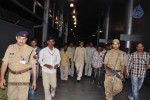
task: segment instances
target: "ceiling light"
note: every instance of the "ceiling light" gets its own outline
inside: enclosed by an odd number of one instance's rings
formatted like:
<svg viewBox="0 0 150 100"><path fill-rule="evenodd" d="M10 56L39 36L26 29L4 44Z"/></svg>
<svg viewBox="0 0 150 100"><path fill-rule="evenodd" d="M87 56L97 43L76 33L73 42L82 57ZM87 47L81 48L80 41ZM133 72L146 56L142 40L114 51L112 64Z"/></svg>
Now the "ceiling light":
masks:
<svg viewBox="0 0 150 100"><path fill-rule="evenodd" d="M71 2L70 7L74 7L74 4L72 3Z"/></svg>
<svg viewBox="0 0 150 100"><path fill-rule="evenodd" d="M93 34L92 37L93 35L93 37L97 35Z"/></svg>
<svg viewBox="0 0 150 100"><path fill-rule="evenodd" d="M58 20L58 17L56 16L55 20Z"/></svg>
<svg viewBox="0 0 150 100"><path fill-rule="evenodd" d="M52 17L51 12L51 9L49 9L49 15L48 13L49 17L53 18Z"/></svg>
<svg viewBox="0 0 150 100"><path fill-rule="evenodd" d="M76 18L74 14L72 17L72 18Z"/></svg>
<svg viewBox="0 0 150 100"><path fill-rule="evenodd" d="M36 0L36 4L41 7L43 8L42 4L37 1Z"/></svg>
<svg viewBox="0 0 150 100"><path fill-rule="evenodd" d="M55 21L55 24L58 24L58 21Z"/></svg>

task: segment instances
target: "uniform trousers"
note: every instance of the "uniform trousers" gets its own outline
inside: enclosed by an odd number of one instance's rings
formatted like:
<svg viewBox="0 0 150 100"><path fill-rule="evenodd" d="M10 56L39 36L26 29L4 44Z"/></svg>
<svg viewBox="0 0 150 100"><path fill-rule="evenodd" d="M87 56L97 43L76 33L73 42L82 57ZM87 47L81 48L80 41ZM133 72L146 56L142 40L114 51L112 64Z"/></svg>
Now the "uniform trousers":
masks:
<svg viewBox="0 0 150 100"><path fill-rule="evenodd" d="M28 96L29 86L30 75L29 70L28 72L16 75L15 75L11 73L9 73L8 80L8 91L7 92L8 100L28 100Z"/></svg>

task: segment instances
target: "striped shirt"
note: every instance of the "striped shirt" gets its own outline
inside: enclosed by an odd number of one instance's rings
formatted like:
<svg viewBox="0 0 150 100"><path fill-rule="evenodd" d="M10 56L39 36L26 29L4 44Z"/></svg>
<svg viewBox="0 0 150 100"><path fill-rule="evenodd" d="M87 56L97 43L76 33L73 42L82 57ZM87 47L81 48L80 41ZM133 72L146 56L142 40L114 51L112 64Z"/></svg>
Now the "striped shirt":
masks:
<svg viewBox="0 0 150 100"><path fill-rule="evenodd" d="M147 68L144 67L146 63L148 66L149 62L149 59L150 57L148 53L147 52L143 52L143 55L138 55L137 52L133 52L135 53L132 53L129 59L128 65L126 71L127 69L127 73L130 73L131 71L131 75L135 77L145 77L146 76L146 72Z"/></svg>

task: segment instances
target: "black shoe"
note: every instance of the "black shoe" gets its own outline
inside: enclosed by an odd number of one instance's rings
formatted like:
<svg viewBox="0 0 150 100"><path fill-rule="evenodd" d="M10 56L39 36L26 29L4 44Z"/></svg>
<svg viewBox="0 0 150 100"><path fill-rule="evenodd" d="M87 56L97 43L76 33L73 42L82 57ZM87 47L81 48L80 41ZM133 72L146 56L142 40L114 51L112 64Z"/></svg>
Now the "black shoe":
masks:
<svg viewBox="0 0 150 100"><path fill-rule="evenodd" d="M77 80L77 83L80 83L80 80Z"/></svg>

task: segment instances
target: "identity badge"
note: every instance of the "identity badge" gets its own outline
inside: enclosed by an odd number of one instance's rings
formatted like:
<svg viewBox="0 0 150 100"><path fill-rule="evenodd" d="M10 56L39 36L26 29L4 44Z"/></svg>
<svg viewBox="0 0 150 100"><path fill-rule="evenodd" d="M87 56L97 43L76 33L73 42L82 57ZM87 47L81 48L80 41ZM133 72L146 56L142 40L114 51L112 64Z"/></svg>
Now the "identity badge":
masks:
<svg viewBox="0 0 150 100"><path fill-rule="evenodd" d="M20 64L26 64L26 63L25 59L21 56L20 60Z"/></svg>

